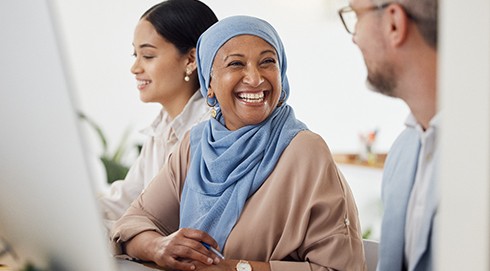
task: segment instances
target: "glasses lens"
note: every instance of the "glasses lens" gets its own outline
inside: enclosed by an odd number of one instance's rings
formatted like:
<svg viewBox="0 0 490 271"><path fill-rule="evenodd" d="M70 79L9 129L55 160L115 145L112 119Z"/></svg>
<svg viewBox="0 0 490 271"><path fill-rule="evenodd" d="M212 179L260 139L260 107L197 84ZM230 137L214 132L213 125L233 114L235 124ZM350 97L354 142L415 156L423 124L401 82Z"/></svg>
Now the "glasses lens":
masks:
<svg viewBox="0 0 490 271"><path fill-rule="evenodd" d="M343 12L342 15L345 25L348 31L348 32L353 34L355 32L355 28L357 21L357 17L354 11L350 10Z"/></svg>

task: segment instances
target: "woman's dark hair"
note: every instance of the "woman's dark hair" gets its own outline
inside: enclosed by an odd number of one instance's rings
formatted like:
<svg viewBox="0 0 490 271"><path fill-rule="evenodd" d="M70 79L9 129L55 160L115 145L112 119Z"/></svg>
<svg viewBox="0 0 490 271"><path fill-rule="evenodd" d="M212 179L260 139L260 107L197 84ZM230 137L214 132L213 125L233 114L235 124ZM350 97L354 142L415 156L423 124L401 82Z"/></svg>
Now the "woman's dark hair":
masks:
<svg viewBox="0 0 490 271"><path fill-rule="evenodd" d="M178 48L180 52L184 54L196 46L199 36L207 29L218 20L213 11L205 4L197 0L167 0L155 5L145 12L140 18L145 19L151 23L159 34Z"/></svg>

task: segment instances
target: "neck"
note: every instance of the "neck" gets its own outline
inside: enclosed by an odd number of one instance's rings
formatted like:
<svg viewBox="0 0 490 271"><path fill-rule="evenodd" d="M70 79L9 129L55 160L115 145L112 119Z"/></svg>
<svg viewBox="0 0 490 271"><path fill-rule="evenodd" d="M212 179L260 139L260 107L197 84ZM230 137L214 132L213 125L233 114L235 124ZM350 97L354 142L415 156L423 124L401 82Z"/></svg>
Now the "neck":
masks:
<svg viewBox="0 0 490 271"><path fill-rule="evenodd" d="M195 91L196 90L189 90L191 89L183 91L176 96L172 97L165 101L161 103L167 112L170 118L173 119L179 115L187 104L190 98L194 95Z"/></svg>
<svg viewBox="0 0 490 271"><path fill-rule="evenodd" d="M397 96L406 102L417 121L424 129L427 129L431 120L437 112L437 52L429 46L419 46L420 50L413 50L407 56L405 63L402 64L404 68L400 77L399 88L397 92Z"/></svg>

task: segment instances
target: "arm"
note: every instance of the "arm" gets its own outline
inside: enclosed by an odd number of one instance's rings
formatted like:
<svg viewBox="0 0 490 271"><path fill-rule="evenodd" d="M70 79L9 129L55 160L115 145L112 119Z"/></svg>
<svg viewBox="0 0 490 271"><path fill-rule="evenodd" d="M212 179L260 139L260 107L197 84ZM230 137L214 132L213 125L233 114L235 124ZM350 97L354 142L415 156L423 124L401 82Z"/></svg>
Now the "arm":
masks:
<svg viewBox="0 0 490 271"><path fill-rule="evenodd" d="M124 244L125 249L127 254L144 261L151 261L162 267L166 268L182 270L195 270L197 264L204 266L212 265L213 263L218 264L220 260L202 245L201 241L208 243L215 247L217 245L214 239L204 232L192 229L181 229L168 236L164 236L154 231L147 231L140 233Z"/></svg>
<svg viewBox="0 0 490 271"><path fill-rule="evenodd" d="M295 165L284 169L286 176L290 176L291 193L297 200L291 203L289 226L286 230L289 235L288 239L296 239L298 243L297 250L289 256L297 256L305 265L303 270L366 270L358 213L355 201L348 184L334 162L329 149L324 140L319 136L311 132L301 132L291 143L291 148L286 157L291 161L285 164ZM292 264L288 266L287 261L271 262L272 270L299 270ZM301 241L296 237L294 228L304 229ZM299 164L298 157L302 158Z"/></svg>
<svg viewBox="0 0 490 271"><path fill-rule="evenodd" d="M112 183L108 192L100 194L98 199L102 209L104 219L105 219L112 223L119 219L129 207L132 202L140 195L145 186L145 182L149 182L159 171L160 167L156 168L156 164L161 165L161 163L155 163L152 152L153 145L150 137L145 143L139 156L129 170L124 180L119 180Z"/></svg>
<svg viewBox="0 0 490 271"><path fill-rule="evenodd" d="M178 229L179 221L179 198L181 188L177 178L182 177L186 177L180 175L184 170L179 167L178 157L181 153L177 153L170 158L167 164L163 166L161 170L148 186L130 206L124 214L114 225L111 231L111 239L116 250L116 254L123 254L123 248L130 239L141 233L148 231L152 231L166 237Z"/></svg>
<svg viewBox="0 0 490 271"><path fill-rule="evenodd" d="M331 270L364 270L364 258L357 209L349 187L338 170L325 143L321 137L308 131L299 133L284 152L274 170L258 191L248 199L240 218L227 240L224 255L230 259L256 260L269 262L271 270L289 271L304 270L320 271ZM348 218L349 224L344 220Z"/></svg>
<svg viewBox="0 0 490 271"><path fill-rule="evenodd" d="M224 253L228 259L217 265L209 266L197 266L199 270L212 271L210 270L234 271L239 258L248 260L254 271L270 270L277 271L291 271L304 270L315 271L338 270L365 270L363 251L356 206L349 188L336 166L324 141L318 136L310 132L301 132L291 143L282 156L275 169L257 192L249 198L239 220L228 238Z"/></svg>
<svg viewBox="0 0 490 271"><path fill-rule="evenodd" d="M187 259L199 261L209 265L209 258L214 256L199 241L204 241L211 245L216 246L216 242L210 236L203 232L195 230L185 229L179 229L179 215L180 195L187 171L189 151L189 138L187 134L178 149L170 157L168 162L150 184L132 204L126 212L115 224L112 230L111 235L116 254L121 255L126 254L137 259L154 261L162 267L171 268L179 268L183 270L191 270L191 265Z"/></svg>

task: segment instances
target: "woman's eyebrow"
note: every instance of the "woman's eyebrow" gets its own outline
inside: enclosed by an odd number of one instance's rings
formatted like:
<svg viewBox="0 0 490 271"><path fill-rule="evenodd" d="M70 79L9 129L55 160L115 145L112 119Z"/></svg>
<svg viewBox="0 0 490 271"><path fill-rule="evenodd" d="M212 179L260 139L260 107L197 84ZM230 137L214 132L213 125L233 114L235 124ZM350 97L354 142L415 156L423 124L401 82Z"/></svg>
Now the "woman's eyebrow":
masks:
<svg viewBox="0 0 490 271"><path fill-rule="evenodd" d="M232 53L234 54L227 55L224 59L225 62L228 58L233 57L244 57L244 54L237 53Z"/></svg>
<svg viewBox="0 0 490 271"><path fill-rule="evenodd" d="M276 54L275 50L268 49L263 51L262 50L261 55L268 53L271 53L275 55L276 55Z"/></svg>
<svg viewBox="0 0 490 271"><path fill-rule="evenodd" d="M149 43L146 43L139 45L138 48L149 48L147 47L151 48L155 48L156 49L157 47ZM135 47L135 46L133 42L133 47Z"/></svg>
<svg viewBox="0 0 490 271"><path fill-rule="evenodd" d="M244 54L236 53L232 53L234 54L227 55L224 59L225 61L230 57L244 57ZM259 54L261 55L268 54L266 53L271 53L275 55L276 55L276 52L274 50L268 49L263 51Z"/></svg>

